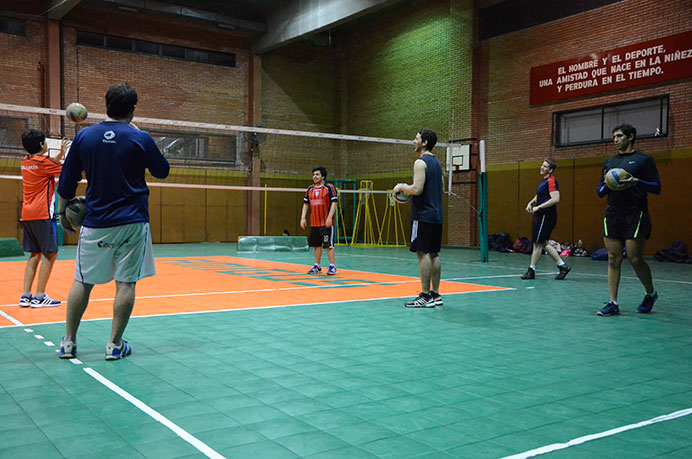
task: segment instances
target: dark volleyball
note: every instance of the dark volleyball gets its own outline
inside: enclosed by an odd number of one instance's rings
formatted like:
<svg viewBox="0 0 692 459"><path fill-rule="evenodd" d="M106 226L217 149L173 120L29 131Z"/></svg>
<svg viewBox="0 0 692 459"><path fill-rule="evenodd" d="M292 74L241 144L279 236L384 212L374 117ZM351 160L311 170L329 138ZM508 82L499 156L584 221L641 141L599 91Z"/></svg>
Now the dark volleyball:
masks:
<svg viewBox="0 0 692 459"><path fill-rule="evenodd" d="M79 196L71 199L68 203L65 210L65 215L69 222L72 227L76 228L81 226L85 217L86 213L86 204L85 206L86 198L83 196Z"/></svg>
<svg viewBox="0 0 692 459"><path fill-rule="evenodd" d="M75 102L68 105L66 109L66 115L69 120L75 124L79 124L85 121L88 115L88 112L85 106L79 103Z"/></svg>

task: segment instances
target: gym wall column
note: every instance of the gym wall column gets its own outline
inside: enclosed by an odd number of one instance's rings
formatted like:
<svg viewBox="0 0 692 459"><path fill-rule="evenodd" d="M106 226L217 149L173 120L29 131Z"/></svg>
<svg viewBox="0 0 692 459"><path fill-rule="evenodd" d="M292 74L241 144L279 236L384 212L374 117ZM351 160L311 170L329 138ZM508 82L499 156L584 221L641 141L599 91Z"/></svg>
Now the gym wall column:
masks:
<svg viewBox="0 0 692 459"><path fill-rule="evenodd" d="M60 27L59 21L47 20L46 25L47 48L46 52L47 58L45 86L47 108L61 109L61 50ZM53 137L61 137L60 127L61 125L59 116L49 116L49 120L47 128L47 135Z"/></svg>

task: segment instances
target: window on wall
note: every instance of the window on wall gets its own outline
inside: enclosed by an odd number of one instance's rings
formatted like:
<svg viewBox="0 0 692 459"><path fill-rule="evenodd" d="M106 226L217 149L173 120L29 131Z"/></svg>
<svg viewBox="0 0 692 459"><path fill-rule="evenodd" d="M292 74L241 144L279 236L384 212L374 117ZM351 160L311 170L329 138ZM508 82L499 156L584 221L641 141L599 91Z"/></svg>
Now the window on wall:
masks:
<svg viewBox="0 0 692 459"><path fill-rule="evenodd" d="M24 153L21 138L23 132L29 125L27 118L18 118L7 116L0 116L0 155L6 153Z"/></svg>
<svg viewBox="0 0 692 459"><path fill-rule="evenodd" d="M26 36L26 22L18 20L4 17L0 17L0 33L12 34L13 35Z"/></svg>
<svg viewBox="0 0 692 459"><path fill-rule="evenodd" d="M239 136L233 134L205 133L187 130L171 131L164 129L159 129L155 126L143 126L139 126L151 135L162 154L175 165L180 165L184 164L191 165L216 166L221 167L236 166L242 164L241 146ZM78 131L92 125L86 122L77 126ZM2 126L0 117L0 135Z"/></svg>
<svg viewBox="0 0 692 459"><path fill-rule="evenodd" d="M557 147L606 142L612 141L612 130L615 126L626 123L634 126L637 130L637 138L648 138L668 135L668 96L659 97L589 108L566 112L559 112L554 114L554 142Z"/></svg>
<svg viewBox="0 0 692 459"><path fill-rule="evenodd" d="M86 32L78 31L76 35L76 43L80 45L99 48L157 56L189 61L229 67L235 67L236 63L235 54L202 50L133 39Z"/></svg>

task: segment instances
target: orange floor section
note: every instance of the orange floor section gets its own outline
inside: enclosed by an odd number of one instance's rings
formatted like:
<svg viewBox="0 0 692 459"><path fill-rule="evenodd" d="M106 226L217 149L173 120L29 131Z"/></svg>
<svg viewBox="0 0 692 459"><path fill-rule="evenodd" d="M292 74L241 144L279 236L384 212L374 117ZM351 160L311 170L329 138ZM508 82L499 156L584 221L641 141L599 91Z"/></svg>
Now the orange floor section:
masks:
<svg viewBox="0 0 692 459"><path fill-rule="evenodd" d="M301 265L224 256L201 258L197 257L163 258L156 260L157 275L137 282L137 298L133 316L186 313L220 310L254 308L408 297L414 297L420 289L418 278L358 271L340 270L336 276L319 275L315 276L305 274L305 266ZM58 260L55 265L47 289L48 296L64 301L59 307L42 309L18 307L18 301L21 294L25 262L1 263L4 279L0 286L0 310L23 324L65 321L66 299L74 277L74 261ZM112 302L115 292L114 282L95 286L84 319L110 318L112 314ZM506 290L500 287L442 281L440 290L443 294ZM0 314L0 326L16 325Z"/></svg>

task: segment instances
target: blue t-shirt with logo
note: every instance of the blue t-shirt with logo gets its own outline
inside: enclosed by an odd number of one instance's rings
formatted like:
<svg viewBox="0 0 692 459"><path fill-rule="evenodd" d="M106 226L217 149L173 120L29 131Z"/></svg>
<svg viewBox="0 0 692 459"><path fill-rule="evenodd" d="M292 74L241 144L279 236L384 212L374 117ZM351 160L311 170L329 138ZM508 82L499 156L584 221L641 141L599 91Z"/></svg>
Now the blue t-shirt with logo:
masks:
<svg viewBox="0 0 692 459"><path fill-rule="evenodd" d="M67 199L74 198L78 182L82 179L82 170L88 182L86 197L86 206L87 212L82 226L96 228L104 228L149 221L148 202L149 191L145 179L145 172L147 168L154 177L167 178L170 166L149 134L123 122L105 121L79 131L73 141L61 172L58 191L61 197Z"/></svg>

